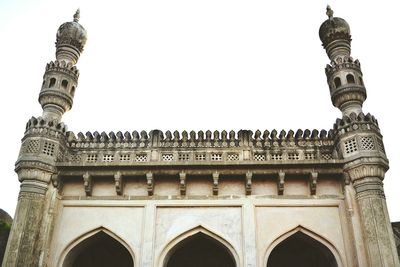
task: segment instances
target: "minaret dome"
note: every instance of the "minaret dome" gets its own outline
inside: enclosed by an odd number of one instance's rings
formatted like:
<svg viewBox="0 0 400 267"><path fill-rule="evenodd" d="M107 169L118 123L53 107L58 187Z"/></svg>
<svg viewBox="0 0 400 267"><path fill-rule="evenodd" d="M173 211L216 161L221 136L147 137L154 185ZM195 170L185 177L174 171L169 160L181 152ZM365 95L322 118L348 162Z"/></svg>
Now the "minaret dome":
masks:
<svg viewBox="0 0 400 267"><path fill-rule="evenodd" d="M63 61L70 62L74 65L76 64L83 49L87 39L87 33L83 26L79 24L80 14L79 8L74 15L73 21L64 23L60 26L57 32L56 39L56 57L58 61L65 60Z"/></svg>
<svg viewBox="0 0 400 267"><path fill-rule="evenodd" d="M327 11L328 19L321 24L319 31L319 36L326 51L330 59L333 60L339 55L344 55L349 56L351 47L350 45L351 41L350 28L348 24L344 19L337 17L333 17L333 10L327 5Z"/></svg>

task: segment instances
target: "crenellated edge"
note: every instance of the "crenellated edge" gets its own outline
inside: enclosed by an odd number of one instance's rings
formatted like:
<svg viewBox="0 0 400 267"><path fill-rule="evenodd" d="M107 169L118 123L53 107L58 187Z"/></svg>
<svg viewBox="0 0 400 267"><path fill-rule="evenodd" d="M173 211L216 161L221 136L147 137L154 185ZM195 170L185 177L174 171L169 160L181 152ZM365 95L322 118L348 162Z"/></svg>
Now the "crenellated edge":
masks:
<svg viewBox="0 0 400 267"><path fill-rule="evenodd" d="M361 73L361 65L358 59L354 60L353 59L352 57L348 56L344 56L342 57L338 57L331 61L331 65L327 64L325 70L327 76L331 76L332 75L336 72L345 68L348 69L353 69Z"/></svg>
<svg viewBox="0 0 400 267"><path fill-rule="evenodd" d="M27 123L26 124L25 135L26 135L33 132L38 132L39 130L38 129L40 128L49 130L58 134L62 134L63 135L67 133L67 127L63 122L59 122L56 120L47 120L42 117L31 117ZM44 130L40 130L41 132Z"/></svg>
<svg viewBox="0 0 400 267"><path fill-rule="evenodd" d="M356 113L352 113L348 116L343 116L342 119L337 119L334 125L333 126L333 135L335 136L340 135L344 133L361 129L362 130L373 130L378 133L380 133L380 131L377 119L372 115L369 113L365 115L364 113L361 113L357 115Z"/></svg>
<svg viewBox="0 0 400 267"><path fill-rule="evenodd" d="M49 62L46 66L46 72L57 71L59 71L67 74L74 78L76 80L78 80L79 76L79 71L76 66L75 66L70 62L66 62L65 60L61 60L61 61L60 61L57 60Z"/></svg>
<svg viewBox="0 0 400 267"><path fill-rule="evenodd" d="M326 145L330 145L329 141L333 141L333 131L319 130L299 130L295 132L292 130L287 131L283 130L279 132L276 130L262 132L258 130L253 133L251 130L229 131L197 131L199 132L191 131L173 132L169 131L163 132L159 130L153 130L148 133L146 131L120 132L112 132L108 133L104 132L99 133L98 131L84 133L80 132L76 135L72 132L67 132L67 142L70 147L85 147L85 144L89 143L93 145L98 144L113 144L120 143L131 144L131 147L145 148L158 147L265 147L282 146L305 145L307 141L317 141L322 142Z"/></svg>

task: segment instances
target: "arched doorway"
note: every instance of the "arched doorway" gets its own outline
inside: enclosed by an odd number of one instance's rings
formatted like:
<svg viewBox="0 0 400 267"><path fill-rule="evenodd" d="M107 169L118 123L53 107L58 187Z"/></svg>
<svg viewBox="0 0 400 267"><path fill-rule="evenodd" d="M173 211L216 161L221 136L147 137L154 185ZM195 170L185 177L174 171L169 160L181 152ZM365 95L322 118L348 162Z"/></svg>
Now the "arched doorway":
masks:
<svg viewBox="0 0 400 267"><path fill-rule="evenodd" d="M71 249L66 256L62 267L109 267L111 266L116 267L134 267L133 259L130 253L125 246L120 243L120 242L103 231L100 231L95 234L85 239Z"/></svg>
<svg viewBox="0 0 400 267"><path fill-rule="evenodd" d="M323 244L309 236L299 231L285 239L274 248L271 252L268 259L267 267L289 267L293 266L302 267L337 267L338 265L332 251Z"/></svg>
<svg viewBox="0 0 400 267"><path fill-rule="evenodd" d="M164 261L164 267L236 267L234 258L230 251L223 244L209 236L201 232L199 232L181 241L172 248Z"/></svg>

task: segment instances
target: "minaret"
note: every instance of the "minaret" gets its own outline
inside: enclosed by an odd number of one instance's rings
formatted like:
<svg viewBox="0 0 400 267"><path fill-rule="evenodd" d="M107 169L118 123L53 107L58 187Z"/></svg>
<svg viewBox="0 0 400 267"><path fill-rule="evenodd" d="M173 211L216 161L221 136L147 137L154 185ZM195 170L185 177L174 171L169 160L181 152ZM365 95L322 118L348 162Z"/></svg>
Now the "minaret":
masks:
<svg viewBox="0 0 400 267"><path fill-rule="evenodd" d="M331 61L330 65L328 64L325 70L327 77L328 84L330 89L331 98L333 105L341 110L344 115L349 115L354 112L357 115L362 112L362 105L366 98L366 93L359 61L357 60L353 60L351 56L351 41L350 28L347 22L343 18L333 17L333 10L328 5L327 10L328 19L320 26L319 35L327 54Z"/></svg>
<svg viewBox="0 0 400 267"><path fill-rule="evenodd" d="M77 87L79 72L75 66L86 41L86 30L78 23L79 17L79 9L71 22L66 22L60 26L57 33L56 50L56 60L47 64L39 97L39 101L43 109L43 116L38 118L32 117L27 124L15 170L21 184L16 211L3 262L3 267L22 266L45 266L51 234L53 228L54 216L57 210L57 193L58 182L56 162L62 159L66 146L66 127L61 121L62 115L72 107L74 93Z"/></svg>
<svg viewBox="0 0 400 267"><path fill-rule="evenodd" d="M61 119L62 115L72 107L74 94L77 87L79 72L75 65L79 58L85 44L87 37L86 30L79 24L80 12L78 9L72 22L67 22L61 25L57 31L56 48L56 61L47 64L39 97L39 101L43 109L43 118L49 120L55 120L59 122Z"/></svg>
<svg viewBox="0 0 400 267"><path fill-rule="evenodd" d="M334 126L335 145L340 158L344 159L345 193L347 201L354 201L358 207L357 211L361 220L360 224L353 224L354 229L361 225L364 243L354 240L355 251L357 252L358 262L363 262L362 266L400 266L395 245L387 209L382 182L389 167L385 152L381 135L377 120L371 114L363 115L362 106L366 98L366 93L359 61L351 58L351 42L350 27L343 18L333 17L333 10L328 6L327 11L328 18L320 27L319 36L331 62L326 68L327 79L333 105L341 110L343 115L342 119L338 119ZM356 221L358 216L350 214L351 221Z"/></svg>

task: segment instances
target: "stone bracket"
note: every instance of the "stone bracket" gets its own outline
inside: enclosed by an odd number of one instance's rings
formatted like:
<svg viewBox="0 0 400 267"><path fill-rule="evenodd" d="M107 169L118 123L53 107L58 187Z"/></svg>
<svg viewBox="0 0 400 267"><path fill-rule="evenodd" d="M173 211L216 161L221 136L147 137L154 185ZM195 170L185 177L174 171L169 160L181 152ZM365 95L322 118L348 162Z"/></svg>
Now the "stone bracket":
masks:
<svg viewBox="0 0 400 267"><path fill-rule="evenodd" d="M246 195L251 195L252 191L252 179L253 173L249 171L246 174L246 180L245 187Z"/></svg>
<svg viewBox="0 0 400 267"><path fill-rule="evenodd" d="M218 190L219 178L219 174L217 171L212 174L213 180L213 195L218 195Z"/></svg>
<svg viewBox="0 0 400 267"><path fill-rule="evenodd" d="M311 195L315 195L316 194L317 184L318 173L316 172L311 172L310 175L310 191Z"/></svg>
<svg viewBox="0 0 400 267"><path fill-rule="evenodd" d="M282 171L278 173L278 181L277 183L278 195L283 195L284 191L285 176L285 172L282 172Z"/></svg>
<svg viewBox="0 0 400 267"><path fill-rule="evenodd" d="M118 172L114 174L115 183L115 187L117 195L122 195L123 193L123 177L121 173L121 172L118 171Z"/></svg>
<svg viewBox="0 0 400 267"><path fill-rule="evenodd" d="M53 185L57 190L59 193L62 188L62 180L59 174L60 173L56 173L51 175L51 181Z"/></svg>
<svg viewBox="0 0 400 267"><path fill-rule="evenodd" d="M86 195L87 196L91 196L92 194L92 176L87 172L83 174L84 188Z"/></svg>
<svg viewBox="0 0 400 267"><path fill-rule="evenodd" d="M180 194L183 196L187 195L186 194L186 173L182 171L182 172L179 173L180 183L179 187L180 189Z"/></svg>
<svg viewBox="0 0 400 267"><path fill-rule="evenodd" d="M154 192L154 176L152 172L148 172L147 174L146 172L147 185L147 189L149 197L150 196L152 196Z"/></svg>

